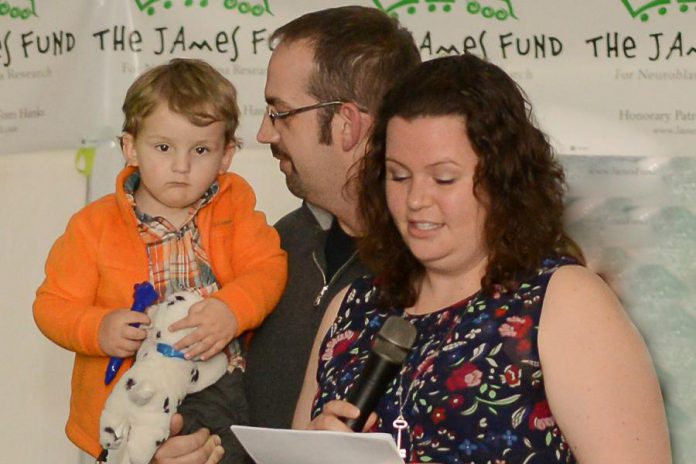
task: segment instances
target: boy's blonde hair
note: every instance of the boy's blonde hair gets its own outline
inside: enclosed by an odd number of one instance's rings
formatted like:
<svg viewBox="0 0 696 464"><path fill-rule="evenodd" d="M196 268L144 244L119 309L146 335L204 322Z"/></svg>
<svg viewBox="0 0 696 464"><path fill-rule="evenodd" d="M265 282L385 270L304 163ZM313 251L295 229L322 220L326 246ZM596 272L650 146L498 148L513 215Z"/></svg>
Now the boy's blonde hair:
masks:
<svg viewBox="0 0 696 464"><path fill-rule="evenodd" d="M125 118L122 131L130 134L135 138L142 127L143 121L155 108L161 102L166 102L170 110L184 116L194 125L205 126L218 121L225 121L225 143L231 142L240 147L240 141L234 136L239 125L239 110L236 90L233 84L214 68L203 60L193 59L175 58L164 64L151 68L138 77L128 89L122 108Z"/></svg>

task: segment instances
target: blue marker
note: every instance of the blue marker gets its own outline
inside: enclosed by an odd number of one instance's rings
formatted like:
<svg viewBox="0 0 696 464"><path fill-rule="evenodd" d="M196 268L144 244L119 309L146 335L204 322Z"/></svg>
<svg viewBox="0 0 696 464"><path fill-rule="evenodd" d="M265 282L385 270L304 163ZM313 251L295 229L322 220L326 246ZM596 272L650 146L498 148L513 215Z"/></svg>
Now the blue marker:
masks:
<svg viewBox="0 0 696 464"><path fill-rule="evenodd" d="M131 310L133 311L142 312L157 301L158 295L153 286L148 282L143 282L134 286L134 301ZM111 357L106 371L105 380L105 384L108 385L112 382L121 366L123 362L123 358ZM134 327L138 327L140 324L129 324Z"/></svg>

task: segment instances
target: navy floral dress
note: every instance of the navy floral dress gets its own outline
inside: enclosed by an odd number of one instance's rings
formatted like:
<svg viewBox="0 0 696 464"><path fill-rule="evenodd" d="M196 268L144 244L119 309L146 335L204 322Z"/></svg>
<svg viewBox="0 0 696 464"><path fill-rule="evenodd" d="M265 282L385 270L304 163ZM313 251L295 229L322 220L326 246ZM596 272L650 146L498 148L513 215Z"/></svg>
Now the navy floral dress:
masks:
<svg viewBox="0 0 696 464"><path fill-rule="evenodd" d="M379 419L371 431L388 433L397 436L393 423L401 413L410 426L401 435L408 462L502 464L576 463L573 456L551 413L546 399L537 343L537 333L545 292L552 273L561 265L575 263L569 259L545 260L537 274L521 285L517 291L488 297L478 294L451 306L426 315L410 316L403 309L377 310L375 303L377 290L372 278L363 278L353 283L321 347L317 378L319 387L312 411L313 417L319 414L325 403L334 399L343 399L362 371L373 339L387 317L397 315L407 318L417 329L417 339L401 373L392 383L376 408Z"/></svg>

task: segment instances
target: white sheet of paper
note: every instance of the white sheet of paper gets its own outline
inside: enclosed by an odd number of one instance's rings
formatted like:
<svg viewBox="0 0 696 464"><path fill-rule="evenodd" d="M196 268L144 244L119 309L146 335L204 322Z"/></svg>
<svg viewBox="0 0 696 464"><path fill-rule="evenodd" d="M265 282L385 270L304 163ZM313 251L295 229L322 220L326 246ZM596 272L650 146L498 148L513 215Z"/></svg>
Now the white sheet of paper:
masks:
<svg viewBox="0 0 696 464"><path fill-rule="evenodd" d="M349 433L325 431L306 431L253 427L233 425L232 430L256 464L403 464L392 436L385 433Z"/></svg>

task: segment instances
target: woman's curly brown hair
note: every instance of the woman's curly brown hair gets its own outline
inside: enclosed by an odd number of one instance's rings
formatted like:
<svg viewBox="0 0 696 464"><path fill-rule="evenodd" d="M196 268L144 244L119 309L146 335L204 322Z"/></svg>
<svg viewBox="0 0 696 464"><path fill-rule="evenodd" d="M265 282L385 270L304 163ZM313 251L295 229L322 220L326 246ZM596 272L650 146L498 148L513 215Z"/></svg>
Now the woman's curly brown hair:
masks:
<svg viewBox="0 0 696 464"><path fill-rule="evenodd" d="M484 198L487 214L484 227L484 241L488 256L488 264L480 285L484 293L515 290L520 280L536 270L544 258L568 254L583 262L582 253L563 230L562 219L565 189L564 175L545 134L536 127L529 104L523 91L503 70L493 64L471 55L438 58L427 61L405 76L387 95L377 117L369 151L363 159L357 176L360 209L364 221L365 233L359 247L362 260L377 274L382 294L382 305L405 307L413 305L417 299L418 283L424 272L423 266L413 255L403 241L388 211L385 192L385 151L387 126L392 118L399 117L409 121L423 117L457 116L465 121L467 135L478 158L474 179L474 193L479 199Z"/></svg>

